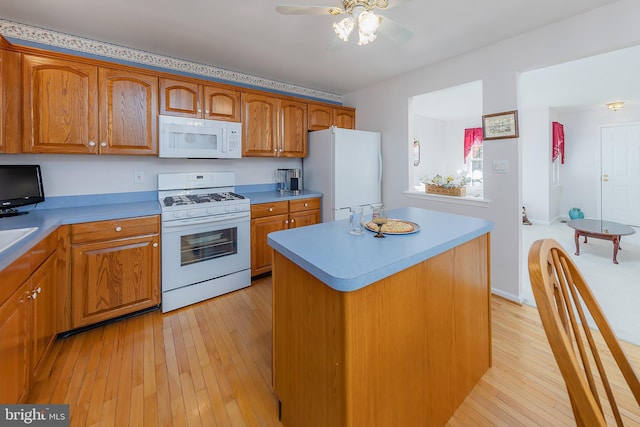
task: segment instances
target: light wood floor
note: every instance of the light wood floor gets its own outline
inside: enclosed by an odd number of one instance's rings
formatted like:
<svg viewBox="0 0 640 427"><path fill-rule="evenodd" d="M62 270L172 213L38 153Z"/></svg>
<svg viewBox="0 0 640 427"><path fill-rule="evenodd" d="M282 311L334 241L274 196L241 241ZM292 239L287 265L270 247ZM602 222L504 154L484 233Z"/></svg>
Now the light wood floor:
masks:
<svg viewBox="0 0 640 427"><path fill-rule="evenodd" d="M158 311L133 318L57 341L29 398L29 403L69 403L72 426L281 426L277 414L277 400L271 388L271 278L254 281L251 287L163 315ZM549 348L536 309L522 306L493 297L493 367L488 371L449 422L449 426L550 426L575 425L563 382ZM640 425L640 409L627 392L621 399L628 425ZM633 364L640 368L640 347L623 344Z"/></svg>

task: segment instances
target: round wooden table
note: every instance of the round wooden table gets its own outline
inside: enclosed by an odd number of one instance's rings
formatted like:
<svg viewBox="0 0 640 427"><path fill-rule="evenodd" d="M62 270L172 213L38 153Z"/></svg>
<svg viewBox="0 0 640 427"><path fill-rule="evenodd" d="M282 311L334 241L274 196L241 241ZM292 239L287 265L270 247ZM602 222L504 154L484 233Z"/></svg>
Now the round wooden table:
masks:
<svg viewBox="0 0 640 427"><path fill-rule="evenodd" d="M579 244L579 237L584 235L584 243L587 243L587 237L592 237L605 240L611 240L614 246L613 257L613 263L618 265L617 255L620 245L621 236L634 234L635 230L631 227L614 222L594 219L577 219L567 222L567 225L575 230L575 238L576 250L575 255L580 255Z"/></svg>

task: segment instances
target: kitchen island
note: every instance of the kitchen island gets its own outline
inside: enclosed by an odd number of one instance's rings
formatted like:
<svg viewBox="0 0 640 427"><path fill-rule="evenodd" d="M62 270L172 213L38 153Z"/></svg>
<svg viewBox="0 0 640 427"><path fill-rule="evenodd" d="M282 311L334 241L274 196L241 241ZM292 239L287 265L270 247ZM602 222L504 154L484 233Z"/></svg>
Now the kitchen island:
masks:
<svg viewBox="0 0 640 427"><path fill-rule="evenodd" d="M419 232L403 235L389 235L384 239L373 239L371 231L359 236L350 235L347 220L325 223L270 234L268 241L274 252L273 279L273 384L281 404L281 419L285 427L308 426L443 426L491 364L489 234L493 227L491 221L413 208L389 211L389 217L414 222L422 228Z"/></svg>

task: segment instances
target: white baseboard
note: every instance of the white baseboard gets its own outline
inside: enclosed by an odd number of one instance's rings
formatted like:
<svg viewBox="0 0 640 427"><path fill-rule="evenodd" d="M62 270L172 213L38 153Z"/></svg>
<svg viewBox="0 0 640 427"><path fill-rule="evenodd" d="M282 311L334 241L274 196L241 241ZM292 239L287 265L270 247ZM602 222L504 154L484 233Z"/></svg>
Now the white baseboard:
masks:
<svg viewBox="0 0 640 427"><path fill-rule="evenodd" d="M511 293L507 293L503 291L496 289L492 289L492 293L496 295L511 301L514 302L521 304L524 302L524 298L519 297L512 294Z"/></svg>

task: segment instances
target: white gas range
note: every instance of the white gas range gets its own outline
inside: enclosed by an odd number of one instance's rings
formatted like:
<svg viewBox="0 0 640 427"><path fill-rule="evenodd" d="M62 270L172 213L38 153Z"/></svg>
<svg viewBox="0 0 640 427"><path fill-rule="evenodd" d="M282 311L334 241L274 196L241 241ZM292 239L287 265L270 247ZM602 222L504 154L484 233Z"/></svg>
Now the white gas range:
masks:
<svg viewBox="0 0 640 427"><path fill-rule="evenodd" d="M162 213L162 312L166 312L249 286L251 282L250 269L250 200L234 193L235 177L234 172L209 172L205 173L158 174L158 195Z"/></svg>

